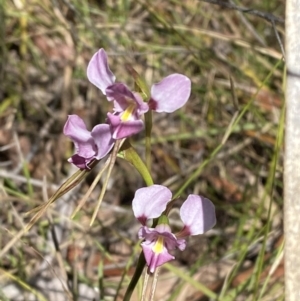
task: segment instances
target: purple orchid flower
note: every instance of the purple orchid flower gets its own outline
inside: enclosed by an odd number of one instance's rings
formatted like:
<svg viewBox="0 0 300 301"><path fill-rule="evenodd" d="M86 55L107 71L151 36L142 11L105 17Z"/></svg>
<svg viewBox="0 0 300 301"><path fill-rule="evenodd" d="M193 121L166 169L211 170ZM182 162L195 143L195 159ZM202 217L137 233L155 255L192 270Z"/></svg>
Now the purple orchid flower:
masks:
<svg viewBox="0 0 300 301"><path fill-rule="evenodd" d="M81 169L89 169L88 164L94 159L100 160L102 158L107 155L112 148L115 142L112 138L111 130L109 124L99 124L94 127L91 132L87 130L84 122L79 116L75 115L69 115L63 130L63 133L70 138L73 142L75 146L76 153L72 157L68 159L68 162L72 163Z"/></svg>
<svg viewBox="0 0 300 301"><path fill-rule="evenodd" d="M190 95L191 89L191 82L189 78L181 74L173 74L168 76L158 83L151 86L151 96L148 103L144 102L140 94L132 91L123 83L115 83L115 77L109 68L107 56L105 50L101 48L99 51L94 54L88 65L87 72L87 76L90 82L100 89L109 101L114 101L114 114L108 113L108 118L113 130L113 139L119 139L124 138L140 132L145 125L141 119L142 115L150 109L159 112L165 112L170 113L182 107L187 101Z"/></svg>
<svg viewBox="0 0 300 301"><path fill-rule="evenodd" d="M135 194L132 204L134 215L142 224L138 234L140 239L144 239L141 245L150 272L153 273L157 267L175 258L168 252L177 248L181 250L185 250L186 244L185 237L193 235L203 234L214 226L216 222L215 212L215 208L213 204L209 199L196 195L189 195L187 199L180 208L180 216L184 224L184 226L180 232L173 234L168 224L167 217L161 214L165 211L168 201L171 201L172 195L171 191L167 187L160 185L151 185L153 186L138 189ZM160 217L158 224L155 228L148 228L146 224L147 220Z"/></svg>

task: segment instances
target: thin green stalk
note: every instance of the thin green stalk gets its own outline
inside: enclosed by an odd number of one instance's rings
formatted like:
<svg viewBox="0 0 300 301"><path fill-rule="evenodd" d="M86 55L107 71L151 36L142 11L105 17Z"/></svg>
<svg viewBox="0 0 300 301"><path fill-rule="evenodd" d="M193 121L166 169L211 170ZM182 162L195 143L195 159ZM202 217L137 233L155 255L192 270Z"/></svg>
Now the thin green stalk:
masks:
<svg viewBox="0 0 300 301"><path fill-rule="evenodd" d="M283 241L278 249L277 253L275 257L275 261L270 270L261 290L259 296L257 300L261 300L263 296L266 291L267 287L267 285L270 281L271 277L273 274L272 270L275 271L275 270L278 266L278 261L281 262L283 256L284 248L284 241ZM274 270L274 266L276 266L276 267Z"/></svg>
<svg viewBox="0 0 300 301"><path fill-rule="evenodd" d="M125 277L127 274L129 270L132 265L132 263L136 254L140 248L140 242L139 242L135 245L133 254L130 256L129 260L128 260L123 272L120 280L118 284L118 286L116 290L116 294L114 300L115 301L117 301L118 295L124 281Z"/></svg>
<svg viewBox="0 0 300 301"><path fill-rule="evenodd" d="M146 160L146 165L150 173L151 173L151 141L152 123L152 112L150 109L145 115L145 131L146 135L145 142L146 149L145 147L146 152L145 156Z"/></svg>
<svg viewBox="0 0 300 301"><path fill-rule="evenodd" d="M34 192L33 187L30 180L31 178L30 172L28 166L28 164L25 160L23 163L23 167L22 167L24 175L27 181L27 185L28 193L29 197L32 197Z"/></svg>
<svg viewBox="0 0 300 301"><path fill-rule="evenodd" d="M104 300L104 281L103 264L103 260L100 260L98 267L98 283L100 295L99 296L100 301Z"/></svg>
<svg viewBox="0 0 300 301"><path fill-rule="evenodd" d="M122 148L118 155L120 157L124 159L133 165L140 174L144 180L147 186L151 186L154 183L151 175L147 167L136 151L127 140L124 143Z"/></svg>
<svg viewBox="0 0 300 301"><path fill-rule="evenodd" d="M130 301L130 299L135 288L141 276L144 269L146 263L143 252L142 251L139 257L136 269L134 274L129 284L124 297L123 300L124 301Z"/></svg>
<svg viewBox="0 0 300 301"><path fill-rule="evenodd" d="M285 102L281 112L281 116L280 120L278 133L276 141L275 149L271 167L271 174L269 178L266 186L270 188L270 204L268 210L267 223L265 229L265 233L263 243L258 259L257 271L256 274L257 274L254 291L253 297L253 301L257 300L258 291L260 276L262 272L264 261L264 255L266 247L268 235L271 225L271 212L273 201L273 196L275 177L278 160L278 156L281 147L283 143L284 131L285 108Z"/></svg>

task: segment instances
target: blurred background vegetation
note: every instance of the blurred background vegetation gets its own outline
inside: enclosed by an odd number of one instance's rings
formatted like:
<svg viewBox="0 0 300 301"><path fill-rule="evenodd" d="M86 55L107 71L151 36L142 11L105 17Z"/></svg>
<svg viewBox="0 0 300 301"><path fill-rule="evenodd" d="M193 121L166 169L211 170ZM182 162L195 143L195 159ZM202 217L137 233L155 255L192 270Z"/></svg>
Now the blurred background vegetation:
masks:
<svg viewBox="0 0 300 301"><path fill-rule="evenodd" d="M160 273L155 300L233 300L283 300L282 221L282 134L284 115L284 63L279 40L284 38L284 23L277 19L273 23L259 16L197 0L178 1L174 0L103 1L89 0L0 0L0 249L4 248L30 219L26 212L45 201L75 170L66 160L73 152L73 144L61 133L68 114L77 114L84 119L89 129L105 120L106 112L112 108L98 89L89 83L86 77L86 67L92 55L101 47L108 52L110 68L119 80L134 88L134 80L126 68L127 63L140 73L149 85L172 73L183 73L192 80L192 94L186 106L173 114L153 114L153 171L154 183L167 185L174 192L183 189L177 207L191 193L201 194L212 200L217 209L217 226L205 235L190 238L185 252L176 251L176 260L165 266ZM101 187L96 188L85 206L72 221L70 215L95 177L97 170L93 171L84 182L56 203L34 227L8 250L0 255L0 300L121 300L132 275L140 249L137 244L138 222L134 220L130 206L135 190L145 185L139 176L127 162L118 159L111 178L108 190L94 226L90 229L89 224ZM226 1L235 6L271 13L279 19L284 20L284 0L262 1ZM144 136L141 134L131 140L140 154L144 153ZM171 224L180 228L178 211L174 210L171 215ZM140 285L133 300L138 300Z"/></svg>

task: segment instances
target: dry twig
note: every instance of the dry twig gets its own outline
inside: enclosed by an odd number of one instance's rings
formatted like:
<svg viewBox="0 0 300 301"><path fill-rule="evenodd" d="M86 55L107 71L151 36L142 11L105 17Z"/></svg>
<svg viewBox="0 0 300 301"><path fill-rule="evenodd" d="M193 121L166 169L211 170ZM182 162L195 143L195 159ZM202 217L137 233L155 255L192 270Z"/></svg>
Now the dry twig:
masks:
<svg viewBox="0 0 300 301"><path fill-rule="evenodd" d="M281 18L273 15L273 14L266 12L264 12L257 10L249 8L237 6L234 4L223 1L215 0L199 0L201 1L209 3L214 4L231 9L257 16L266 20L272 23L273 22L284 24L285 21Z"/></svg>

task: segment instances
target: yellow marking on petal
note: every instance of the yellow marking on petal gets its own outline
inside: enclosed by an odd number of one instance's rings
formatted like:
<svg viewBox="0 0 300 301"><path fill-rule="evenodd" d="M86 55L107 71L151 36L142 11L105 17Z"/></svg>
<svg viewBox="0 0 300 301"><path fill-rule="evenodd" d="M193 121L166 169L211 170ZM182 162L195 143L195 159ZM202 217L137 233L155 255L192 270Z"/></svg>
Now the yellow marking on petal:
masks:
<svg viewBox="0 0 300 301"><path fill-rule="evenodd" d="M121 117L121 121L128 121L130 118L132 114L136 107L136 105L137 104L133 103L131 104L130 104L124 112Z"/></svg>
<svg viewBox="0 0 300 301"><path fill-rule="evenodd" d="M158 253L156 254L162 253L164 245L164 238L161 236L159 236L155 244L152 249L154 253Z"/></svg>

